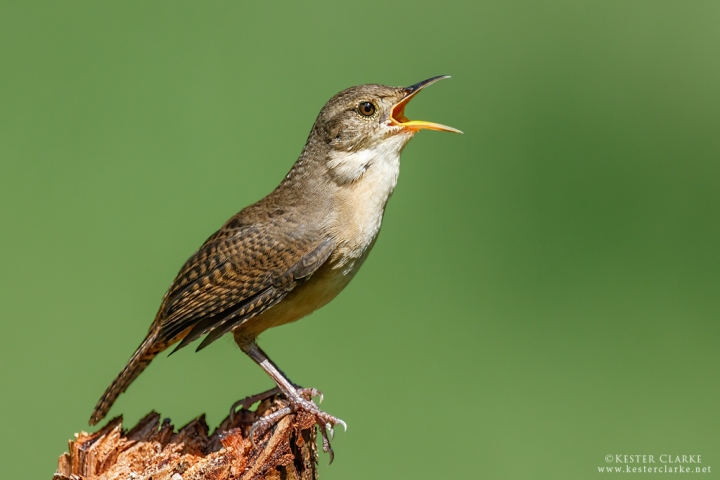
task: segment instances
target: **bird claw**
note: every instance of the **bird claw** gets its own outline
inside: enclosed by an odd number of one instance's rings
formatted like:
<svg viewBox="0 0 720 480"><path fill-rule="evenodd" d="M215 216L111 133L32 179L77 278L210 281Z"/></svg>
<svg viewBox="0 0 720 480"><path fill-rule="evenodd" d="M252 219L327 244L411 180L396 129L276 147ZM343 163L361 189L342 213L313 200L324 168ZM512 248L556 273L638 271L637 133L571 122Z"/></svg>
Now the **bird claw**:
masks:
<svg viewBox="0 0 720 480"><path fill-rule="evenodd" d="M323 394L320 390L313 388L305 388L297 387L297 390L300 395L308 400L312 400L314 398L318 398L318 404L321 404L324 398Z"/></svg>
<svg viewBox="0 0 720 480"><path fill-rule="evenodd" d="M241 407L241 410L248 410L255 403L266 399L276 394L280 393L280 389L277 387L266 391L255 395L249 396L237 401L231 406L230 413L230 419L231 423L235 424L235 419L236 411L237 407Z"/></svg>
<svg viewBox="0 0 720 480"><path fill-rule="evenodd" d="M230 421L234 424L238 406L242 410L249 410L251 406L255 403L266 399L281 392L280 388L277 387L255 395L249 396L235 402L230 409ZM321 404L324 398L323 394L320 390L313 388L304 388L296 386L298 393L309 400L314 398L318 398L318 404Z"/></svg>
<svg viewBox="0 0 720 480"><path fill-rule="evenodd" d="M268 428L293 411L290 407L285 407L254 422L249 432L249 437L254 447L257 446L255 439L255 433L259 431L260 434L264 433Z"/></svg>
<svg viewBox="0 0 720 480"><path fill-rule="evenodd" d="M288 406L281 409L256 421L251 428L248 435L255 446L255 433L261 433L288 414L301 410L311 415L318 426L323 440L323 451L329 454L331 464L334 458L334 452L329 442L334 436L334 427L341 424L347 432L347 423L320 410L316 404L312 402L312 398L318 397L321 402L324 396L319 390L312 388L296 388L294 394L286 395ZM278 392L274 389L235 403L232 413L239 404L246 408L261 399L260 395L265 395L262 399L266 398Z"/></svg>
<svg viewBox="0 0 720 480"><path fill-rule="evenodd" d="M326 430L321 428L320 430L322 438L323 451L329 455L329 461L328 465L332 464L334 457L334 452L331 446ZM331 427L328 428L332 431Z"/></svg>

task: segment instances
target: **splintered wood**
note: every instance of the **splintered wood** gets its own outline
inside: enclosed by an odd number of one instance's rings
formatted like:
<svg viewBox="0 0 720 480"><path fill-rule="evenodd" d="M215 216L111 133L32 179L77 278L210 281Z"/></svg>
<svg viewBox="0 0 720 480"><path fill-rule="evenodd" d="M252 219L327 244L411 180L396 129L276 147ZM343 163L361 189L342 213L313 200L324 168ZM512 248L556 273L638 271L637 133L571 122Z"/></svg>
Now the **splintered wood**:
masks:
<svg viewBox="0 0 720 480"><path fill-rule="evenodd" d="M277 395L260 403L256 411L240 410L234 416L234 422L227 417L211 435L203 414L176 432L168 419L161 423L159 414L154 412L147 415L130 432L122 430L122 417L114 419L98 432L90 434L82 432L69 442L69 452L61 456L53 480L221 480L229 479L248 480L317 480L317 456L315 424L312 417L302 412L288 415L267 431L255 434L255 445L249 438L250 429L255 420L286 405Z"/></svg>

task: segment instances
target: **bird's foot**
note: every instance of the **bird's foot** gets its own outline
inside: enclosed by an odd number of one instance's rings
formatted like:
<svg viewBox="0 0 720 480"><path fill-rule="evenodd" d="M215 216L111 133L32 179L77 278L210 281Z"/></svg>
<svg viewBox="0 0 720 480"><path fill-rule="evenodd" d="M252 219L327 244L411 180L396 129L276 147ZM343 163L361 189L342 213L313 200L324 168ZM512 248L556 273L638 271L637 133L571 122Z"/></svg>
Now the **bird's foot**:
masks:
<svg viewBox="0 0 720 480"><path fill-rule="evenodd" d="M252 405L259 401L262 401L274 395L281 393L281 390L277 387L258 394L252 395L237 401L231 406L230 413L230 419L231 423L235 423L235 416L239 407L243 410L249 410ZM297 393L308 400L317 397L318 399L318 403L322 403L324 397L322 392L314 388L304 388L296 386Z"/></svg>
<svg viewBox="0 0 720 480"><path fill-rule="evenodd" d="M342 420L327 413L320 410L316 404L311 401L311 397L319 397L322 402L322 393L315 389L308 389L298 388L286 396L289 405L273 413L262 418L254 423L250 431L250 438L254 441L254 434L263 432L287 415L294 412L301 410L309 414L314 418L315 422L320 428L320 432L323 439L323 451L330 455L330 463L332 463L334 457L334 453L330 444L330 440L334 434L334 427L341 424L346 432L347 424ZM277 393L279 389L272 389Z"/></svg>

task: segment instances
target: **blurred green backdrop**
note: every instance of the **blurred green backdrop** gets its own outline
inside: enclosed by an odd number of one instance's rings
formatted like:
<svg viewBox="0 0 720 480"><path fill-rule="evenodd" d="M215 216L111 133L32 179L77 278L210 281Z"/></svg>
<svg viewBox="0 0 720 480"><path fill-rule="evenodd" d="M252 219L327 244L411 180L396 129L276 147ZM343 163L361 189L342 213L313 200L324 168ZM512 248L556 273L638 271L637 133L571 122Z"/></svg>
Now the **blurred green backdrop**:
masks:
<svg viewBox="0 0 720 480"><path fill-rule="evenodd" d="M300 322L264 334L261 344L295 381L325 391L324 409L348 421L349 431L335 436L336 462L322 471L322 478L596 478L607 454L700 454L704 464L720 471L719 353L720 233L720 2L624 1L520 2L516 1L280 4L253 2L1 2L0 7L0 259L2 423L5 478L50 478L71 434L83 428L97 399L143 338L164 292L187 257L233 213L271 191L294 162L319 109L337 91L360 83L410 84L440 73L455 77L428 89L408 108L408 116L449 124L465 131L464 136L422 131L405 149L401 176L374 252L352 285L332 304ZM169 359L162 355L120 398L110 415L124 414L129 425L154 408L180 426L204 411L214 426L235 399L271 387L271 380L227 339L196 355L190 348Z"/></svg>

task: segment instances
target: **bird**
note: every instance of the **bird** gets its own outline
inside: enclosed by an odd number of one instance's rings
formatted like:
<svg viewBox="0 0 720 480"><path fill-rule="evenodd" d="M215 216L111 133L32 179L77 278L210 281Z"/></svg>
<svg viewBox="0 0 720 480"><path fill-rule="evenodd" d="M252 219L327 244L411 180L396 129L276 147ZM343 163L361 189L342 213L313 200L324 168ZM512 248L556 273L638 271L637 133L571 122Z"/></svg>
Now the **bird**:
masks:
<svg viewBox="0 0 720 480"><path fill-rule="evenodd" d="M267 196L237 213L203 243L182 267L166 293L144 340L99 400L90 418L89 425L95 425L105 417L116 400L160 352L176 344L172 353L203 337L197 349L201 350L222 336L231 333L240 349L259 365L275 382L278 387L265 393L282 393L288 401L288 406L258 421L252 428L266 427L293 411L303 410L311 414L323 435L323 450L332 453L327 433L339 424L346 428L345 422L320 410L312 398L321 395L317 389L304 389L291 382L257 344L257 338L264 330L301 319L329 302L345 288L358 271L376 242L386 205L398 181L401 151L417 132L424 129L460 133L457 129L436 123L407 119L404 107L424 88L449 76L442 74L403 88L371 84L348 88L333 96L320 111L299 157L279 185Z"/></svg>

